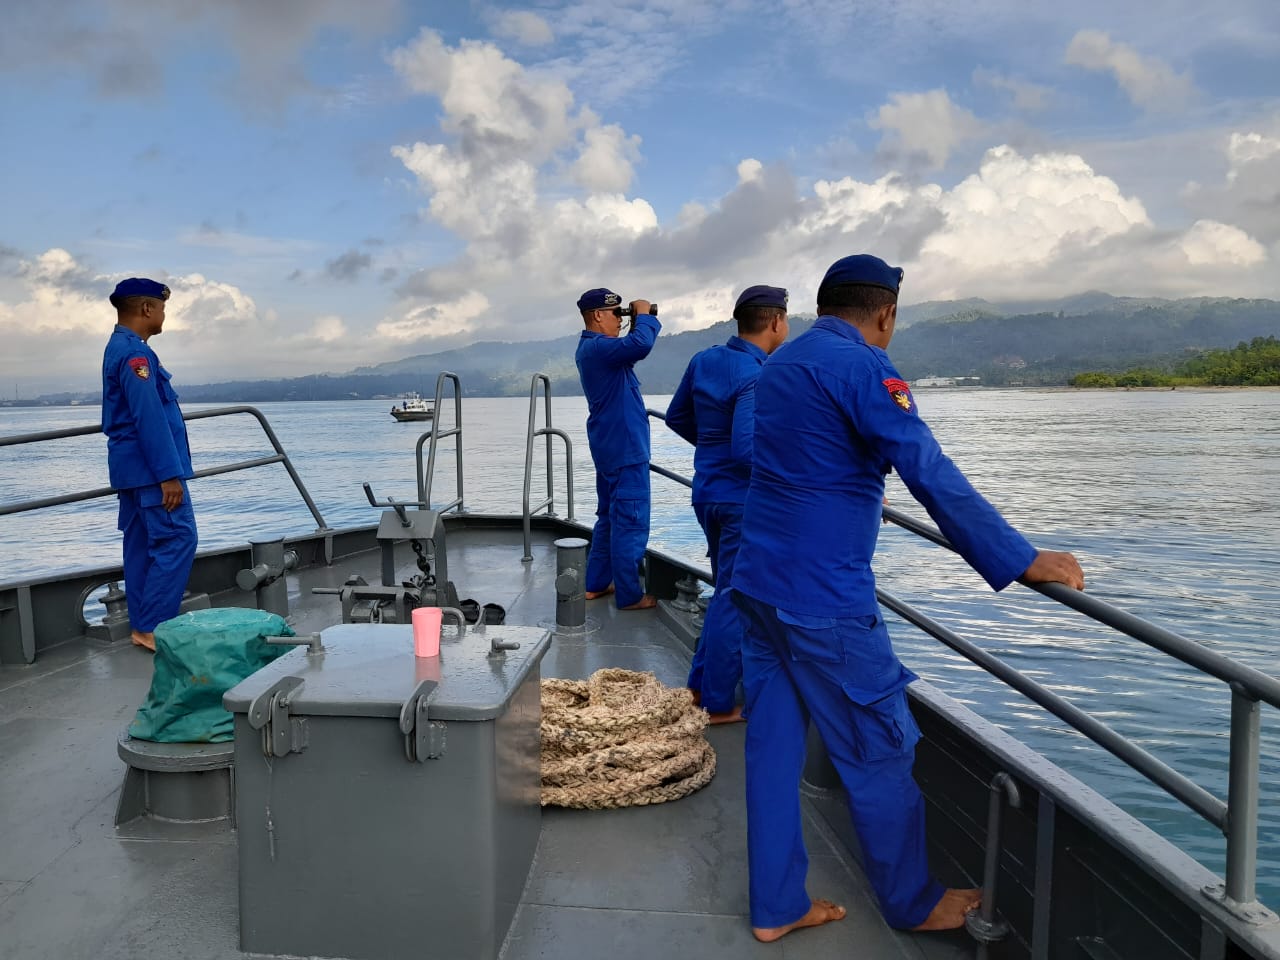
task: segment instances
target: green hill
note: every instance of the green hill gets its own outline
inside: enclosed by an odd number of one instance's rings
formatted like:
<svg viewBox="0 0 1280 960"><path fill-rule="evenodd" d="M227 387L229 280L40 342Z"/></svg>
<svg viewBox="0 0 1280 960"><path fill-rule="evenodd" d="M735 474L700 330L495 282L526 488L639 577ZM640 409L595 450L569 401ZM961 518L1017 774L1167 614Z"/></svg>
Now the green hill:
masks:
<svg viewBox="0 0 1280 960"><path fill-rule="evenodd" d="M1094 292L1063 300L1001 305L979 300L933 302L903 307L890 354L903 376L910 380L928 376L979 377L984 385L1063 385L1082 371L1117 373L1137 367L1170 372L1180 363L1213 349L1228 349L1255 338L1280 336L1280 302L1217 298L1170 300L1121 298ZM414 390L430 395L440 370L458 373L466 396L525 396L534 373L547 373L557 396L581 394L573 357L577 335L536 342L483 342L439 353L419 355L339 374L279 380L244 381L182 386L183 399L190 402L263 402L279 400L324 400L396 396ZM692 354L727 339L734 330L730 320L702 330L662 335L653 353L636 368L646 393L673 393ZM41 403L96 399L96 393L47 395ZM792 316L792 337L811 327L813 315Z"/></svg>

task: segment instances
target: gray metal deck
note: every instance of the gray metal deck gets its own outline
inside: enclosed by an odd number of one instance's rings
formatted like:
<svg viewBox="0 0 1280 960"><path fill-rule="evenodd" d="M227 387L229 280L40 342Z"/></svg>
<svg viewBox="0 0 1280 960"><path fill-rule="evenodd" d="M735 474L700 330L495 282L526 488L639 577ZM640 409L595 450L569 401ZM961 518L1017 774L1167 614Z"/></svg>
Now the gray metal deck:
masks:
<svg viewBox="0 0 1280 960"><path fill-rule="evenodd" d="M150 684L151 656L128 645L78 641L48 650L29 667L0 667L0 957L4 960L95 960L149 958L243 958L238 948L237 849L231 829L184 828L188 838L161 840L118 834L112 820L124 769L114 747ZM753 941L748 920L741 724L708 732L719 758L717 776L707 788L677 803L615 811L545 810L537 860L503 955L510 960L572 957L626 960L659 956L857 958L945 958L973 956L973 946L963 934L904 935L885 927L859 870L814 812L809 811L810 892L846 904L850 915L842 922L793 934L770 946ZM554 618L555 559L550 534L537 534L532 564L520 564L520 530L480 528L449 540L449 571L462 596L506 606L508 623L538 625ZM557 638L543 663L543 676L584 677L604 665L652 671L666 684L683 684L689 652L654 612L618 612L605 600L587 605L593 632L580 639ZM378 553L370 552L340 566L308 569L289 581L300 634L339 621L337 597L310 595L312 586L336 586L353 572L378 580ZM433 957L431 930L422 930L422 957ZM243 604L246 594L215 596L215 603Z"/></svg>

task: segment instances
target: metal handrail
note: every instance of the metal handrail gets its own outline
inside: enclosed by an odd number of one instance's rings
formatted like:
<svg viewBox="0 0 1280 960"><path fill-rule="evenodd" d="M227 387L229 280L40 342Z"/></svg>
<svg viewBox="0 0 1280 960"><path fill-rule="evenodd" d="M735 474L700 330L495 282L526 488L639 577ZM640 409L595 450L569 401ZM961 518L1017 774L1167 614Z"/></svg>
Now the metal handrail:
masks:
<svg viewBox="0 0 1280 960"><path fill-rule="evenodd" d="M1057 583L1027 583L1019 579L1019 583L1228 684L1232 699L1228 769L1228 799L1225 803L1086 714L879 589L878 598L902 617L1049 709L1222 831L1227 840L1224 896L1251 917L1249 907L1256 904L1256 863L1261 725L1259 701L1280 708L1280 680L1238 662L1089 595ZM938 529L892 508L883 507L884 518L925 539L959 553ZM1058 701L1089 722L1084 726L1049 703ZM1017 685L982 660L992 661L1020 678Z"/></svg>
<svg viewBox="0 0 1280 960"><path fill-rule="evenodd" d="M1153 624L1090 595L1056 583L1030 584L1018 582L1097 621L1137 639L1218 679L1231 684L1239 684L1253 697L1280 708L1280 681L1211 650L1196 642ZM940 531L930 525L886 505L883 509L884 518L938 545L959 553Z"/></svg>
<svg viewBox="0 0 1280 960"><path fill-rule="evenodd" d="M691 489L693 485L692 480L676 472L660 466L650 461L649 466L650 471L680 484ZM666 419L665 414L652 408L646 408L646 413L648 417L660 420L665 423Z"/></svg>
<svg viewBox="0 0 1280 960"><path fill-rule="evenodd" d="M445 513L456 508L459 513L465 513L464 499L462 395L459 377L451 372L443 371L437 377L431 430L423 433L417 440L415 451L416 474L419 502L431 509L430 496L435 466L438 440L453 436L455 440L456 481L457 496L454 500L438 509L438 513ZM441 407L443 387L445 379L452 381L455 405L454 427L443 432L439 430L439 412ZM425 472L422 459L422 447L429 441L430 446Z"/></svg>
<svg viewBox="0 0 1280 960"><path fill-rule="evenodd" d="M1240 914L1250 919L1266 911L1256 909L1256 858L1259 796L1260 730L1259 701L1280 708L1280 681L1101 600L1061 584L1020 584L1229 684L1232 698L1228 780L1228 801L1224 801L1083 710L887 592L877 588L878 601L903 618L1041 706L1096 743L1224 833L1227 841L1225 886L1222 891L1205 891L1240 906ZM920 537L958 553L940 530L886 505L883 518ZM650 462L650 471L691 487L690 479ZM665 421L664 414L648 408L647 415Z"/></svg>
<svg viewBox="0 0 1280 960"><path fill-rule="evenodd" d="M195 471L191 479L199 479L282 462L317 524L317 533L326 533L331 531L266 418L257 408L250 406L231 406L182 414L185 421L233 415L244 413L253 416L259 423L276 453L272 456L252 459ZM70 503L79 502L115 495L118 491L110 486L65 495L34 499L0 505L0 516L13 514ZM0 437L0 447L6 447L102 433L102 426L98 425Z"/></svg>
<svg viewBox="0 0 1280 960"><path fill-rule="evenodd" d="M551 411L551 390L549 377L541 372L533 375L531 382L529 414L526 441L522 515L524 552L522 562L532 562L531 543L532 538L531 521L532 516L545 508L548 516L556 516L554 508L553 444L552 437L559 437L565 442L566 460L568 520L574 520L574 509L572 440L566 432L552 426ZM534 439L539 436L546 436L546 482L547 498L535 506L531 506L532 466ZM535 430L538 384L542 381L545 399L544 408L545 426Z"/></svg>

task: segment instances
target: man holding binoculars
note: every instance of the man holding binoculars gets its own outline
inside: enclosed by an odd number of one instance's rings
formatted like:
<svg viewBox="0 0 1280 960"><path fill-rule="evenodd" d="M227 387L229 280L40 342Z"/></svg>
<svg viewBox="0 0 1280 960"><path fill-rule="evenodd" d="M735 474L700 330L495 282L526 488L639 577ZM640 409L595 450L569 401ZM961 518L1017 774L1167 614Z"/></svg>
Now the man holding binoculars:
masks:
<svg viewBox="0 0 1280 960"><path fill-rule="evenodd" d="M650 511L649 459L650 447L647 413L633 365L651 352L660 329L656 304L637 299L623 309L619 295L603 287L586 291L576 303L585 324L576 350L575 361L589 409L586 432L596 472L597 508L585 580L587 600L615 593L618 609L650 609L657 601L640 587L639 568L647 546ZM622 316L632 316L632 330L621 337Z"/></svg>

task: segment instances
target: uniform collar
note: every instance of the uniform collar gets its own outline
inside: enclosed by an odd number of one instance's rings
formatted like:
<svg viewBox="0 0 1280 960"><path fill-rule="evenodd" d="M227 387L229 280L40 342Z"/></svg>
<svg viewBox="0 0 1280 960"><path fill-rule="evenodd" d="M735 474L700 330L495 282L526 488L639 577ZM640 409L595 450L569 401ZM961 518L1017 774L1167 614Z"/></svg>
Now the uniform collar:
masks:
<svg viewBox="0 0 1280 960"><path fill-rule="evenodd" d="M830 315L821 315L815 323L813 328L820 328L837 334L856 343L866 344L865 339L856 326L841 319Z"/></svg>
<svg viewBox="0 0 1280 960"><path fill-rule="evenodd" d="M753 357L763 364L768 355L759 347L755 344L745 340L736 335L732 335L726 343L726 346L730 349L745 353Z"/></svg>
<svg viewBox="0 0 1280 960"><path fill-rule="evenodd" d="M814 327L823 329L837 334L858 343L866 343L865 339L856 326L832 315L821 315L815 322Z"/></svg>
<svg viewBox="0 0 1280 960"><path fill-rule="evenodd" d="M116 324L114 332L122 334L127 338L131 338L139 341L145 343L142 339L136 332L129 328L120 324Z"/></svg>

